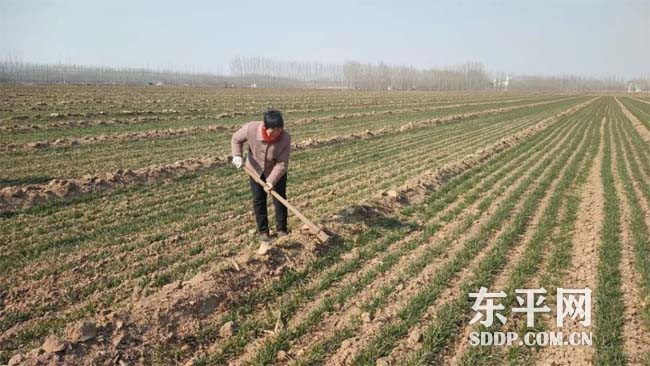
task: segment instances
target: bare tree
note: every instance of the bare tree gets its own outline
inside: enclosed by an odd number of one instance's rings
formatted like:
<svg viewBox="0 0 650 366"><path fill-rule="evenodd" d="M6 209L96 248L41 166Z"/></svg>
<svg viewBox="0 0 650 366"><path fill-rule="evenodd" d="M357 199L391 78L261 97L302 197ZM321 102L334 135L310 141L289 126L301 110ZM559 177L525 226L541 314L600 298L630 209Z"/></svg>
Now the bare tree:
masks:
<svg viewBox="0 0 650 366"><path fill-rule="evenodd" d="M342 88L376 90L413 90L468 91L489 90L583 92L592 91L626 91L629 83L622 78L613 76L602 78L587 78L574 75L544 76L508 75L501 74L489 75L480 62L469 62L458 65L450 65L440 68L418 69L411 66L391 65L381 62L377 64L348 61L341 65L312 62L282 61L270 58L237 56L230 60L230 76L197 72L195 67L185 67L191 71L181 72L162 67L157 69L141 68L116 68L100 66L88 66L61 64L39 64L24 62L14 55L5 55L0 58L0 83L59 83L92 84L150 85L168 84L173 85L207 85L233 87L292 88ZM634 79L634 84L646 89L650 84L649 75Z"/></svg>

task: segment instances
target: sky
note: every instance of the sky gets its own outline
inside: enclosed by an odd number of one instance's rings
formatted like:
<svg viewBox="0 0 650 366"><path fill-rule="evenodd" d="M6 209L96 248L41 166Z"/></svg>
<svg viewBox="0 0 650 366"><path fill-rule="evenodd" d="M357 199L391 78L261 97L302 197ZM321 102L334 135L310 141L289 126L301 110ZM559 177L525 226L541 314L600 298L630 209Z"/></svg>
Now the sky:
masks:
<svg viewBox="0 0 650 366"><path fill-rule="evenodd" d="M287 0L176 1L156 0L0 0L0 58L11 56L29 62L159 68L220 73L229 73L229 60L236 56L261 56L286 61L302 61L341 64L350 60L429 68L478 61L490 72L535 75L577 75L589 77L617 76L631 78L650 74L650 0L518 0L466 1L364 0L293 1Z"/></svg>

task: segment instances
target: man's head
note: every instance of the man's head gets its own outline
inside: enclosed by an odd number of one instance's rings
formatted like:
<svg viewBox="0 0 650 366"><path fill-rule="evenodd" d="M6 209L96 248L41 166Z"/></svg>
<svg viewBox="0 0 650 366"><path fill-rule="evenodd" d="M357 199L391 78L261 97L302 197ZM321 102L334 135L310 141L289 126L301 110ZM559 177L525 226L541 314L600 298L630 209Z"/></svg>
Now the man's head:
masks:
<svg viewBox="0 0 650 366"><path fill-rule="evenodd" d="M277 110L272 109L264 112L264 126L268 135L272 138L278 137L282 132L284 125L283 118L281 112Z"/></svg>

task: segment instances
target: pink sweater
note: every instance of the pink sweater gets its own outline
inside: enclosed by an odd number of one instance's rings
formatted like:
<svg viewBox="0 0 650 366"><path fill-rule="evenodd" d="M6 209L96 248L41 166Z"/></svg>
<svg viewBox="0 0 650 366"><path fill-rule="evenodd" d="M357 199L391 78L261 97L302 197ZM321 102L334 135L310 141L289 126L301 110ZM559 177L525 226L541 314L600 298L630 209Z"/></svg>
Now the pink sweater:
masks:
<svg viewBox="0 0 650 366"><path fill-rule="evenodd" d="M274 143L268 143L264 141L261 130L262 121L253 121L247 123L241 128L233 134L231 142L232 152L233 156L242 155L243 143L248 141L248 155L245 164L257 172L260 177L264 173L267 181L274 185L287 172L290 154L291 142L291 135L284 129L278 141Z"/></svg>

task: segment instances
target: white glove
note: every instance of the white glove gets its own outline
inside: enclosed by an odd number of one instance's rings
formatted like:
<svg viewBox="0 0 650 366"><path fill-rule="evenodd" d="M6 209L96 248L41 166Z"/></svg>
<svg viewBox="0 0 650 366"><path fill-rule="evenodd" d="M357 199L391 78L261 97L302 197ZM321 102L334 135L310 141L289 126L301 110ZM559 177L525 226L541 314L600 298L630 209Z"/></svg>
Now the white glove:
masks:
<svg viewBox="0 0 650 366"><path fill-rule="evenodd" d="M243 158L240 156L234 156L232 159L232 164L236 167L234 168L239 169L242 167L243 163Z"/></svg>

